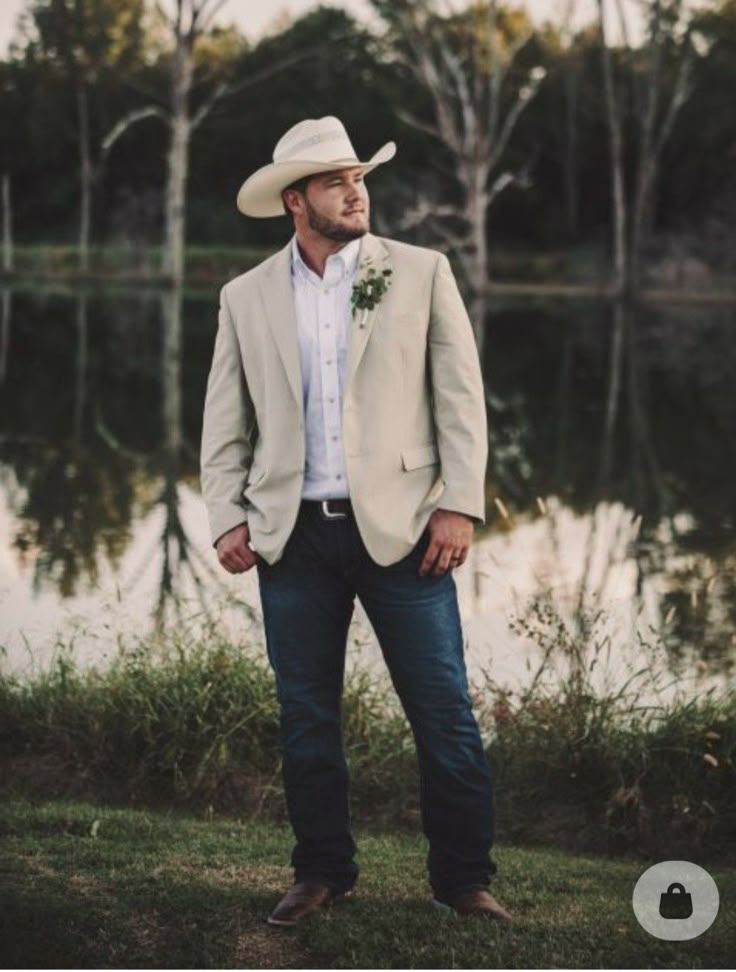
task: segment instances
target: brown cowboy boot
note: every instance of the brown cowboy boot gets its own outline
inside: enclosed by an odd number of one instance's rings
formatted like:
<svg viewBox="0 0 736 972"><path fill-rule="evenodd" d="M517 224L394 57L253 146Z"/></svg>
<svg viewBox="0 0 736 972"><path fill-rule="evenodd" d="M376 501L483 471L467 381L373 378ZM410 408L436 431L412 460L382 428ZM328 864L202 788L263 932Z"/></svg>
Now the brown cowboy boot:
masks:
<svg viewBox="0 0 736 972"><path fill-rule="evenodd" d="M449 896L444 900L433 898L433 905L441 910L458 914L462 916L476 916L509 923L513 920L512 916L486 889L475 888Z"/></svg>
<svg viewBox="0 0 736 972"><path fill-rule="evenodd" d="M269 924L284 926L293 926L299 921L326 909L335 898L352 895L351 890L338 895L327 885L315 879L296 882L278 904L267 920Z"/></svg>

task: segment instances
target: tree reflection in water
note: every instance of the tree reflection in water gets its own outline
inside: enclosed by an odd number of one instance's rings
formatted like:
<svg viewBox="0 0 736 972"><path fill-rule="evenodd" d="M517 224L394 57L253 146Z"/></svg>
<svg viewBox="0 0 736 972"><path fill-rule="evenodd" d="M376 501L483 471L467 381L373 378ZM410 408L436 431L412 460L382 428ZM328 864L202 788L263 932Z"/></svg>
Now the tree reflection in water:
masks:
<svg viewBox="0 0 736 972"><path fill-rule="evenodd" d="M734 308L721 306L600 304L589 301L496 300L488 319L484 361L489 419L488 524L477 535L469 561L456 574L472 632L498 625L488 649L500 653L516 644L506 624L510 612L548 592L574 635L596 611L627 604L629 629L621 638L636 639L630 618L638 618L664 639L671 659L730 669L736 617L733 428L736 422ZM0 337L0 480L7 536L2 537L0 580L7 631L21 631L37 598L45 597L45 613L59 624L75 605L111 583L119 599L134 604L136 631L181 623L196 614L215 624L223 595L257 623L257 611L243 589L254 580L227 575L215 560L198 491L201 415L216 326L216 294L182 295L181 288L118 293L69 288L49 291L4 288Z"/></svg>

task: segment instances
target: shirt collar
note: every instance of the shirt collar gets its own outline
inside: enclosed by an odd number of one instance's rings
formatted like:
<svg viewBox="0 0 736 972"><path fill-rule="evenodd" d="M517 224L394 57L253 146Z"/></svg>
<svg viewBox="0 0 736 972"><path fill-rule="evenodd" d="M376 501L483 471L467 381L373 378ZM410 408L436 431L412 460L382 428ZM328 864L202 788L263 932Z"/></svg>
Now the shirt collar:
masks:
<svg viewBox="0 0 736 972"><path fill-rule="evenodd" d="M336 253L330 255L327 259L325 267L325 277L330 277L332 283L338 282L342 278L353 274L356 268L360 247L360 238L356 238L345 245ZM300 271L308 279L313 278L322 283L323 281L306 264L303 260L298 246L296 234L292 236L291 255L291 262L292 272ZM340 271L336 274L332 268L335 263Z"/></svg>

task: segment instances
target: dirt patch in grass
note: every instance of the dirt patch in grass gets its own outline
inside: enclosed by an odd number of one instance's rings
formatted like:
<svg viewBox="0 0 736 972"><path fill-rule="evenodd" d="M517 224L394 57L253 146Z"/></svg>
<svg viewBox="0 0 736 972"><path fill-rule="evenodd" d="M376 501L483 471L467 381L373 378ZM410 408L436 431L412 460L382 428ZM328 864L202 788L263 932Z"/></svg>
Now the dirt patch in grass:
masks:
<svg viewBox="0 0 736 972"><path fill-rule="evenodd" d="M270 926L264 923L263 927L252 927L241 932L238 936L234 953L234 961L238 967L255 968L310 968L309 960L293 935L293 930Z"/></svg>

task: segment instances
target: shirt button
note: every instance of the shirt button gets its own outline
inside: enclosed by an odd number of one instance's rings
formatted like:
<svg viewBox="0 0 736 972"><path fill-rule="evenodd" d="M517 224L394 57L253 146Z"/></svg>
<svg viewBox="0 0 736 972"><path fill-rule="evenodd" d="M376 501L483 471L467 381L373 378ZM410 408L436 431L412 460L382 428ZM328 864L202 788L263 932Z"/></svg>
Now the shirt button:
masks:
<svg viewBox="0 0 736 972"><path fill-rule="evenodd" d="M337 441L338 438L337 435L333 435L332 437L332 441Z"/></svg>
<svg viewBox="0 0 736 972"><path fill-rule="evenodd" d="M341 474L336 474L336 476L335 478L339 480L340 479L342 478Z"/></svg>
<svg viewBox="0 0 736 972"><path fill-rule="evenodd" d="M332 363L332 359L327 359L326 362L327 365L330 365Z"/></svg>
<svg viewBox="0 0 736 972"><path fill-rule="evenodd" d="M334 397L329 397L331 398L328 398L329 403L334 403L335 399Z"/></svg>
<svg viewBox="0 0 736 972"><path fill-rule="evenodd" d="M325 328L329 328L330 326L330 324L329 323L325 323L324 326Z"/></svg>

